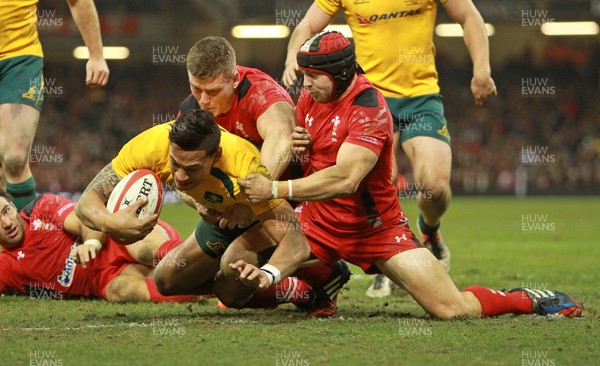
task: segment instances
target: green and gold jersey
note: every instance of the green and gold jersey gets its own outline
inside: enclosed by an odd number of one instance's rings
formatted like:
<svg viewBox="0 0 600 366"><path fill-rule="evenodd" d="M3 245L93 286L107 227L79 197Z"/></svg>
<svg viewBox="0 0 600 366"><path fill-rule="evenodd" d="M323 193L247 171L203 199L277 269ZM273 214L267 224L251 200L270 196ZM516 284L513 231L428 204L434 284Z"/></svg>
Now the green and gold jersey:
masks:
<svg viewBox="0 0 600 366"><path fill-rule="evenodd" d="M357 61L365 71L368 78L386 97L398 98L411 97L439 93L438 76L435 66L435 48L433 42L433 33L436 19L437 3L444 6L451 0L315 0L316 4L326 13L332 16L343 10L347 22L352 31L356 48Z"/></svg>
<svg viewBox="0 0 600 366"><path fill-rule="evenodd" d="M37 20L38 20L37 11L37 0L0 0L0 60L25 55L43 56L42 47L38 37Z"/></svg>
<svg viewBox="0 0 600 366"><path fill-rule="evenodd" d="M245 178L250 173L259 173L271 178L266 168L261 162L259 151L252 143L221 128L221 140L222 156L213 166L210 172L210 176L191 190L184 192L193 198L204 206L224 212L226 208L236 203L242 203L250 206L256 215L264 213L280 204L283 199L274 199L258 203L251 203L237 183L237 178ZM173 177L169 166L170 154L170 141L168 136L174 121L155 126L139 134L127 143L112 162L112 166L117 175L123 177L132 172L139 169L148 169L156 173L163 183L173 183Z"/></svg>

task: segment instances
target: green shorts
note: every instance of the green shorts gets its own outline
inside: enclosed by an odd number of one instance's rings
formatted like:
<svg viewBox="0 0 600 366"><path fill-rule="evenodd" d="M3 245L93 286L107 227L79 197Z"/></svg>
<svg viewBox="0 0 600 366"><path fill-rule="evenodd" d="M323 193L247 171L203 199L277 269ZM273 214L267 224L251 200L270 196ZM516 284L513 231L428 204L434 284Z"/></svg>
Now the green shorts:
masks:
<svg viewBox="0 0 600 366"><path fill-rule="evenodd" d="M394 123L394 131L400 131L401 136L399 141L403 142L415 136L429 136L443 141L450 144L450 135L447 126L447 122L444 116L444 111L441 94L430 94L416 97L404 98L385 98L392 114Z"/></svg>
<svg viewBox="0 0 600 366"><path fill-rule="evenodd" d="M38 56L21 56L17 57L0 60L0 104L9 103L29 105L40 111L44 97L43 88L43 58Z"/></svg>
<svg viewBox="0 0 600 366"><path fill-rule="evenodd" d="M229 245L238 237L254 226L258 221L253 224L243 228L237 227L233 229L222 229L217 225L211 224L203 220L201 220L198 224L195 230L195 237L200 247L206 254L215 259L220 258L224 253Z"/></svg>

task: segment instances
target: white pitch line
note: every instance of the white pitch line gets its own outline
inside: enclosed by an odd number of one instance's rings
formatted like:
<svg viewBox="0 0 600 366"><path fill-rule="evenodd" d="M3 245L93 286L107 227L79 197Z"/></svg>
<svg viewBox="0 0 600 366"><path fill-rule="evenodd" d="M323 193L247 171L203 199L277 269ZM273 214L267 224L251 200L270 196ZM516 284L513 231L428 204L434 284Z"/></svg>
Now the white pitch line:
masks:
<svg viewBox="0 0 600 366"><path fill-rule="evenodd" d="M128 327L149 327L156 326L151 323L122 322L115 324L107 324L109 325L101 324L90 324L79 327L52 328L46 327L32 328L34 327L24 328L1 328L0 331L39 331L64 330L73 330L90 329L105 328Z"/></svg>

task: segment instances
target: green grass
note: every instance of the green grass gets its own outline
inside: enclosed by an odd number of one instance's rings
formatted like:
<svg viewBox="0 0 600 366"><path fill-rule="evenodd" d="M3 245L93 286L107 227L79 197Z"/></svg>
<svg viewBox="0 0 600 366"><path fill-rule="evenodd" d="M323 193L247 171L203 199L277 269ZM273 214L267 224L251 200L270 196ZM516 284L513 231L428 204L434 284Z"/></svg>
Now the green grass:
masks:
<svg viewBox="0 0 600 366"><path fill-rule="evenodd" d="M600 356L599 286L600 282L600 243L598 239L600 220L600 199L596 197L576 198L455 198L443 222L442 231L452 250L452 275L459 288L477 284L500 289L523 285L562 290L574 295L585 304L584 319L562 319L531 316L503 316L498 318L443 322L432 320L408 297L394 296L382 299L369 299L363 295L371 280L354 267L355 274L341 295L339 302L341 318L325 320L309 320L289 306L271 311L241 310L217 311L215 299L193 304L130 304L116 305L97 300L57 301L5 296L0 299L0 365L142 365L157 364L190 365L421 365L596 365ZM162 218L172 223L186 236L193 231L196 220L194 212L181 206L164 207ZM403 207L414 225L416 215L415 201L406 201ZM532 231L523 231L523 217L533 217Z"/></svg>

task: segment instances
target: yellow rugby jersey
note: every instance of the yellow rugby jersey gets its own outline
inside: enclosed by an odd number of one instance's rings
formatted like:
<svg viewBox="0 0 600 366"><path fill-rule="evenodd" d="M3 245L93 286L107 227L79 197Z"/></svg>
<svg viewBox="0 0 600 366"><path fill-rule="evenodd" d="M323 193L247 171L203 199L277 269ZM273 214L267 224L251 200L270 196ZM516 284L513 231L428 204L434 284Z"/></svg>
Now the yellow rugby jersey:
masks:
<svg viewBox="0 0 600 366"><path fill-rule="evenodd" d="M266 168L261 162L259 152L254 145L242 138L232 134L221 128L221 137L222 157L212 167L210 176L193 189L184 192L206 207L224 212L226 208L236 203L243 203L251 207L256 216L266 212L280 204L283 199L274 199L256 204L250 202L237 183L237 177L245 178L249 173L258 173L271 178ZM127 143L112 162L113 169L121 178L135 170L142 169L148 169L156 173L164 184L174 183L169 164L170 143L168 136L174 121L155 126L139 134Z"/></svg>
<svg viewBox="0 0 600 366"><path fill-rule="evenodd" d="M25 55L43 56L42 47L38 37L37 22L37 6L38 0L0 0L0 60Z"/></svg>
<svg viewBox="0 0 600 366"><path fill-rule="evenodd" d="M314 0L325 13L334 16L343 8L346 20L353 33L356 50L357 61L365 71L368 78L386 97L400 98L439 93L438 76L435 66L435 48L433 42L433 34L436 18L437 2L444 6L451 0Z"/></svg>

